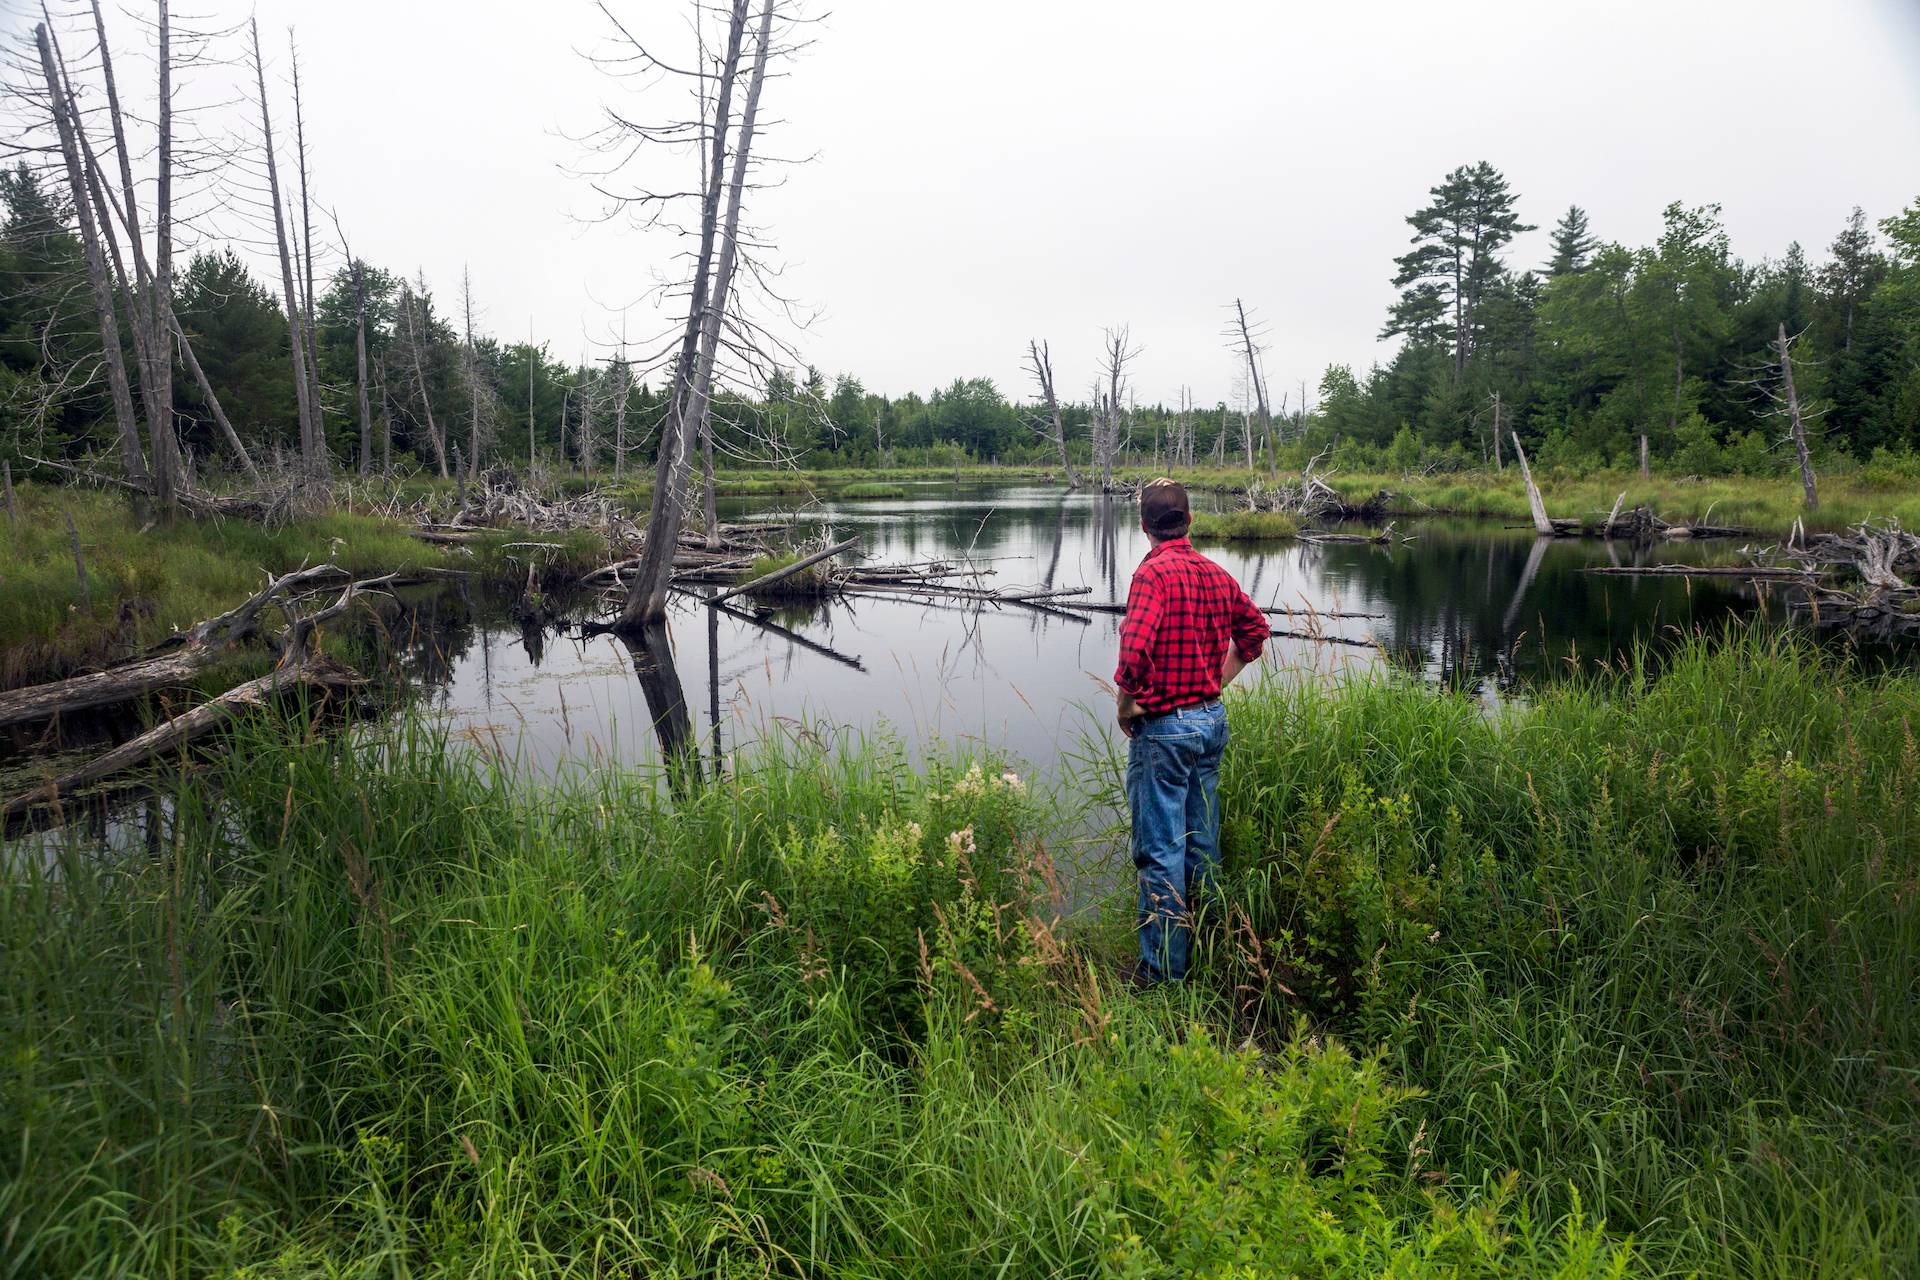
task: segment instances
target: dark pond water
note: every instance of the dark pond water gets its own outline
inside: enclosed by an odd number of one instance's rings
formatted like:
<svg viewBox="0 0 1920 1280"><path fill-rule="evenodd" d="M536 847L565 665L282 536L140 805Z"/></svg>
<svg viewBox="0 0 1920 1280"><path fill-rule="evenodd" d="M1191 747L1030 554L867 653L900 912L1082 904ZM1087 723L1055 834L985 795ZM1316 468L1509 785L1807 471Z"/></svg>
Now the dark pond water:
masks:
<svg viewBox="0 0 1920 1280"><path fill-rule="evenodd" d="M677 599L665 643L637 649L614 637L525 631L508 622L499 604L450 591L420 604L404 648L426 701L460 733L538 773L658 758L655 725L663 719L722 755L766 734L858 735L884 730L917 751L933 744L980 744L1046 770L1105 735L1119 618L999 606L855 597L811 609L709 608L692 597ZM1734 550L1721 544L1674 543L1644 548L1582 540L1545 541L1486 522L1426 520L1399 524L1415 540L1395 545L1219 544L1203 549L1235 574L1259 604L1366 618L1274 618L1277 629L1320 632L1327 640L1276 637L1259 672L1267 678L1328 678L1390 661L1494 699L1621 654L1638 640L1773 608L1749 586L1735 581L1592 576L1595 565L1726 561ZM907 500L824 501L796 510L770 502L736 503L722 515L733 520L789 519L843 537L858 533L865 556L889 564L968 555L991 564L995 586L1091 587L1090 600L1124 600L1131 570L1148 549L1131 501L1040 486L973 489L944 482L912 486Z"/></svg>

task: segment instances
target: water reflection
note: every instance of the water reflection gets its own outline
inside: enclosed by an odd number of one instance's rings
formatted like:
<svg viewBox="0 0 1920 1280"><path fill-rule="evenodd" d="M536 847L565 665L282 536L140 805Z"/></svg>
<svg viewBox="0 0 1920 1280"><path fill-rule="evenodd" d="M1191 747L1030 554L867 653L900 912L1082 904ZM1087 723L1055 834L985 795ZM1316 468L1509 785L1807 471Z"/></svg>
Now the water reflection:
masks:
<svg viewBox="0 0 1920 1280"><path fill-rule="evenodd" d="M350 658L396 674L461 740L485 744L536 775L672 760L675 785L694 786L728 768L729 753L771 734L835 741L886 731L915 753L933 745L981 745L1046 769L1061 757L1108 746L1107 697L1120 618L1111 613L856 594L826 605L768 608L741 597L713 607L690 593L674 597L667 626L626 638L604 630L609 604L581 598L542 618L514 614L512 599L456 584L400 592ZM1412 542L1207 546L1263 606L1281 610L1265 677L1323 679L1388 661L1492 698L1618 657L1638 640L1773 609L1764 596L1739 580L1608 577L1585 573L1593 565L1716 560L1733 554L1726 546L1687 543L1651 546L1545 539L1484 523L1426 520L1401 524ZM792 521L805 533L859 534L864 555L891 564L972 556L1001 588L1087 589L1089 602L1123 601L1132 569L1148 548L1131 501L1040 486L969 488L942 483L911 486L907 500L818 503L791 513L763 503L732 503L727 519Z"/></svg>
<svg viewBox="0 0 1920 1280"><path fill-rule="evenodd" d="M856 594L826 605L768 608L740 597L713 607L686 593L675 598L665 629L627 640L592 627L593 602L576 602L573 626L534 629L496 616L470 597L439 601L444 637L403 647L431 700L461 732L509 741L521 762L539 771L666 758L724 768L728 751L771 733L840 740L882 730L916 751L932 744L980 744L1044 767L1106 734L1105 700L1120 619L1112 613ZM1712 560L1732 553L1711 543L1640 547L1574 540L1548 541L1483 523L1430 520L1401 525L1411 543L1225 545L1206 548L1265 606L1280 610L1268 672L1318 679L1388 661L1490 697L1619 657L1636 641L1770 608L1752 588L1737 581L1600 577L1583 572L1589 565ZM1146 544L1130 501L1036 486L970 489L945 483L913 486L907 500L818 503L797 511L736 502L726 516L747 521L791 520L808 535L859 536L867 557L893 564L968 556L990 568L996 587L1088 590L1087 601L1119 602ZM698 672L707 686L692 697L680 674Z"/></svg>

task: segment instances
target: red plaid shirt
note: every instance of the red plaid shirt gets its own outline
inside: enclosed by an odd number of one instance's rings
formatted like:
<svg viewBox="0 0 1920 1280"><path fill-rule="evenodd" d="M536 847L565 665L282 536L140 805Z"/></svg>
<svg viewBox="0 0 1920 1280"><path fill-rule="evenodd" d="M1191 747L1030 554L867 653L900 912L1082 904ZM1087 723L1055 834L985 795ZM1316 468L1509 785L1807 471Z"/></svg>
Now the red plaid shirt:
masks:
<svg viewBox="0 0 1920 1280"><path fill-rule="evenodd" d="M1219 697L1221 669L1230 641L1247 663L1258 659L1271 632L1265 616L1226 571L1196 552L1184 536L1155 545L1135 570L1120 633L1120 654L1114 682L1151 714L1202 704Z"/></svg>

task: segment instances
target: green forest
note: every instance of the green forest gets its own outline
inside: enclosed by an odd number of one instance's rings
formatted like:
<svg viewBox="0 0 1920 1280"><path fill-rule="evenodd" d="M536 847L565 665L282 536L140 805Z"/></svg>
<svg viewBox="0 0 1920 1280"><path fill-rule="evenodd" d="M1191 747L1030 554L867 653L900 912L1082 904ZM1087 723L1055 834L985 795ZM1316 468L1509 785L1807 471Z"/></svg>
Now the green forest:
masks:
<svg viewBox="0 0 1920 1280"><path fill-rule="evenodd" d="M1792 454L1755 383L1775 359L1770 346L1784 325L1823 467L1920 449L1920 201L1877 221L1858 207L1815 253L1796 242L1755 263L1733 256L1717 205L1669 204L1657 242L1636 246L1606 239L1577 205L1554 222L1548 262L1514 261L1512 241L1534 228L1504 174L1484 162L1452 170L1409 217L1410 251L1387 265L1398 293L1381 331L1402 341L1391 361L1362 371L1336 364L1277 417L1275 446L1296 462L1325 448L1347 467L1465 467L1494 462L1495 423L1519 433L1543 462L1580 471L1640 463L1690 475L1768 475L1788 468ZM321 282L313 306L321 402L330 452L344 467L365 470L537 457L595 471L643 467L652 456L665 403L656 383L618 350L565 360L546 344L474 332L465 282L449 291L400 267L352 261ZM85 372L98 364L99 346L71 204L24 162L0 176L0 456L72 458L110 451L113 435L105 385ZM723 452L826 468L908 461L1045 462L1050 450L1022 388L964 376L941 388L892 397L867 390L857 372L776 371L754 395L717 394L714 421ZM231 249L194 254L177 277L174 308L247 449L266 460L300 450L288 321L274 290ZM1157 459L1189 416L1196 460L1256 464L1270 446L1249 424L1252 405L1222 403L1195 409L1132 403L1122 415L1122 458ZM175 379L172 392L181 441L206 471L227 465L212 413L191 379ZM358 287L365 294L371 408L365 431L356 410ZM1091 406L1061 406L1070 450L1087 457Z"/></svg>

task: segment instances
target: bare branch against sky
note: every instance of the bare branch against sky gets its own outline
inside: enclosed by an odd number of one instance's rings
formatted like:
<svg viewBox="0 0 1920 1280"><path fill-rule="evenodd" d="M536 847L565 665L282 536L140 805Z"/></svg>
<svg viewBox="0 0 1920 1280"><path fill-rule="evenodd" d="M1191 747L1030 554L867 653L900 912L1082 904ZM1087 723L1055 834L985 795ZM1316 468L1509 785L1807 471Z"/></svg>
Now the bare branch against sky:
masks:
<svg viewBox="0 0 1920 1280"><path fill-rule="evenodd" d="M819 158L755 197L753 222L779 228L784 292L824 311L801 343L813 363L893 394L980 374L1023 396L1028 337L1047 335L1061 386L1085 387L1099 363L1101 327L1124 315L1145 351L1130 372L1140 400L1173 402L1187 383L1203 405L1231 396L1236 365L1218 338L1223 299L1256 298L1267 327L1264 375L1278 389L1315 381L1329 361L1366 365L1392 348L1375 340L1410 213L1449 169L1486 159L1507 174L1525 221L1546 226L1571 202L1587 208L1598 236L1639 244L1655 238L1667 202L1721 203L1734 252L1753 261L1799 240L1817 257L1856 203L1884 218L1920 194L1920 5L1913 0L1837 0L1812 8L1782 0L1492 0L1299 6L1240 0L1199 7L1115 0L1098 24L1077 3L983 0L964 7L835 0L796 73L778 87L781 156ZM452 296L464 262L475 264L498 315L532 315L538 334L564 351L604 339L622 305L636 334L661 327L646 296L678 247L671 234L591 223L592 193L568 169L605 93L579 55L605 43L606 20L591 0L536 7L507 0L258 0L263 34L299 25L303 94L320 198L354 226L356 251ZM0 34L15 49L39 10L24 0L0 0ZM1777 63L1780 30L1793 31L1792 73L1759 85L1753 68ZM246 6L207 0L202 27L244 23ZM615 12L658 28L662 6L607 0ZM1517 239L1511 261L1540 262L1546 231ZM254 234L242 247L267 280L277 272ZM196 76L195 100L218 101L222 86ZM269 66L269 90L283 95L287 66Z"/></svg>

